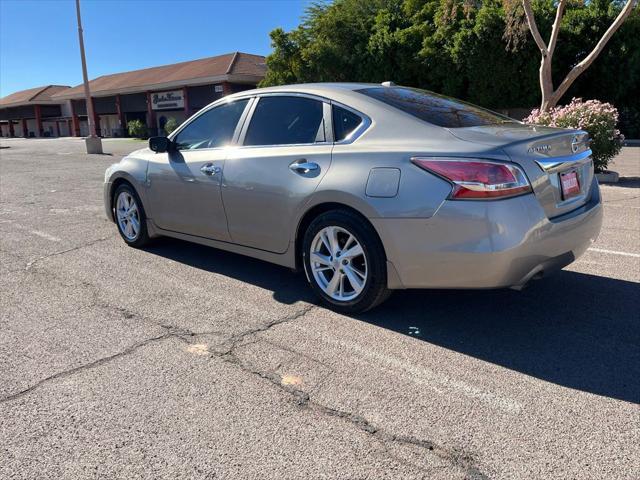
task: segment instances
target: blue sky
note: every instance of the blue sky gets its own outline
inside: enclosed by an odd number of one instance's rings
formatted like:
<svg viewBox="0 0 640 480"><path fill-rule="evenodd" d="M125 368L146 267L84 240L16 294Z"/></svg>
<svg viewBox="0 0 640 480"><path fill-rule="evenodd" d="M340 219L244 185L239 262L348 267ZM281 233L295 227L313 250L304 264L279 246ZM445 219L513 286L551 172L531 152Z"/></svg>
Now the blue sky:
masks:
<svg viewBox="0 0 640 480"><path fill-rule="evenodd" d="M288 30L298 25L310 0L81 0L89 76L93 78L101 75L223 54L237 50L265 55L270 52L269 32L278 26ZM0 98L21 89L51 84L78 85L82 80L74 0L0 0Z"/></svg>

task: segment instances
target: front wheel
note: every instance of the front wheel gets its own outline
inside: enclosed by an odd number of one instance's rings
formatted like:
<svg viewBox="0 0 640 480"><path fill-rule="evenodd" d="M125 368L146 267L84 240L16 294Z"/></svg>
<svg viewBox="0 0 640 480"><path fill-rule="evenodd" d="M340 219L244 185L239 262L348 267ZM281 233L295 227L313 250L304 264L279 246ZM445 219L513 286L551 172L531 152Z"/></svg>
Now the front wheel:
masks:
<svg viewBox="0 0 640 480"><path fill-rule="evenodd" d="M337 210L321 214L308 227L303 240L303 259L306 276L311 286L321 299L333 309L343 313L358 313L371 309L386 299L390 293L387 287L386 259L383 247L376 233L370 225L357 214L344 210Z"/></svg>
<svg viewBox="0 0 640 480"><path fill-rule="evenodd" d="M125 242L130 246L138 248L147 244L149 240L146 223L146 216L141 202L135 190L129 184L121 184L114 193L114 200L115 218L119 233Z"/></svg>

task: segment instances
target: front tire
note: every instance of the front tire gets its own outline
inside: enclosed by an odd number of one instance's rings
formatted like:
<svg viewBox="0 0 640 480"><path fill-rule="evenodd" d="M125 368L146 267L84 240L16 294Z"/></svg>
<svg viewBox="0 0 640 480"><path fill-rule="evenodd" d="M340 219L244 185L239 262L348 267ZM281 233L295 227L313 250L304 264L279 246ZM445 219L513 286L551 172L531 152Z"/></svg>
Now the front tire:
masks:
<svg viewBox="0 0 640 480"><path fill-rule="evenodd" d="M149 243L150 239L148 235L146 220L146 215L142 203L139 198L133 187L128 184L121 184L116 190L114 194L114 217L119 233L126 244L132 247L139 248Z"/></svg>
<svg viewBox="0 0 640 480"><path fill-rule="evenodd" d="M307 278L314 292L331 308L339 312L351 314L363 312L375 307L386 299L390 293L387 286L386 257L381 243L373 227L358 215L346 210L333 210L320 215L308 226L303 239L303 262Z"/></svg>

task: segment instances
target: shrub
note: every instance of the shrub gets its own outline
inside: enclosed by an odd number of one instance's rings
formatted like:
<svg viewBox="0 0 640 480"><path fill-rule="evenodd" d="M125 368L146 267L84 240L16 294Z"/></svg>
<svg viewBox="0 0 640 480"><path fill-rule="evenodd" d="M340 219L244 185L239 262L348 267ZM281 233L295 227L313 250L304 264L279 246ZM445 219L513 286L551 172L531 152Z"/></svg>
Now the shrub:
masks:
<svg viewBox="0 0 640 480"><path fill-rule="evenodd" d="M541 112L535 108L523 122L528 123L555 127L581 129L587 131L591 139L591 146L595 169L598 173L604 171L611 159L617 155L621 149L624 137L616 127L618 120L618 111L613 105L595 100L584 101L579 98L574 98L569 105L555 107L548 112Z"/></svg>
<svg viewBox="0 0 640 480"><path fill-rule="evenodd" d="M137 120L132 120L127 123L128 132L131 137L140 138L145 138L147 135L147 129L145 124L141 120L135 119Z"/></svg>
<svg viewBox="0 0 640 480"><path fill-rule="evenodd" d="M178 123L176 119L172 117L170 117L166 122L164 128L165 131L167 135L171 134L178 126Z"/></svg>

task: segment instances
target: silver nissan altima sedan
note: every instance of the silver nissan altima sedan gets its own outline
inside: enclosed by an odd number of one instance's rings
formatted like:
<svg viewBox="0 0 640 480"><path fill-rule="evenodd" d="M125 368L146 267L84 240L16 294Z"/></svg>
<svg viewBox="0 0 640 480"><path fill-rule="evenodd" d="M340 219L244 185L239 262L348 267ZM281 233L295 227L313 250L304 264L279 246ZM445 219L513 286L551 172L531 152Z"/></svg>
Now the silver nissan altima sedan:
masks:
<svg viewBox="0 0 640 480"><path fill-rule="evenodd" d="M332 309L353 314L379 305L393 289L420 288L456 289L521 288L528 282L568 265L583 253L599 234L603 212L586 132L527 125L479 107L438 94L385 82L381 84L308 84L250 90L222 98L190 118L168 137L151 137L148 148L135 151L105 171L104 198L107 215L114 220L125 243L139 248L156 236L169 236L215 247L303 270L312 289Z"/></svg>

